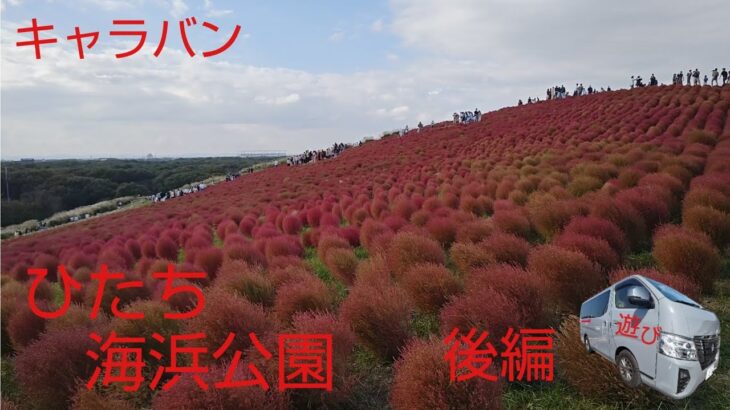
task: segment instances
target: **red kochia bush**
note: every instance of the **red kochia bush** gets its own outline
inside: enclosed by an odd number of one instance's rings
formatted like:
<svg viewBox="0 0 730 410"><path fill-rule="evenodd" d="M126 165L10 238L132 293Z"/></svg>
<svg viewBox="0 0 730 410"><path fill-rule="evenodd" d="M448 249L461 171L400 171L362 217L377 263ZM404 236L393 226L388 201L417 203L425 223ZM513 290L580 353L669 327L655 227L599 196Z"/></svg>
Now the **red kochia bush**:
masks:
<svg viewBox="0 0 730 410"><path fill-rule="evenodd" d="M293 235L298 234L302 227L302 223L300 218L296 215L287 215L284 219L282 224L283 230L285 233Z"/></svg>
<svg viewBox="0 0 730 410"><path fill-rule="evenodd" d="M441 245L448 248L455 239L457 231L457 225L453 220L447 217L434 217L427 222L426 227L431 236L437 240Z"/></svg>
<svg viewBox="0 0 730 410"><path fill-rule="evenodd" d="M595 197L592 202L591 211L591 215L611 221L619 227L624 233L631 248L638 249L647 239L647 232L646 223L641 215L632 205L627 202L619 202L611 198Z"/></svg>
<svg viewBox="0 0 730 410"><path fill-rule="evenodd" d="M359 246L360 242L359 236L360 236L359 228L354 226L344 227L340 228L339 233L340 236L346 239L351 246Z"/></svg>
<svg viewBox="0 0 730 410"><path fill-rule="evenodd" d="M348 285L353 284L355 272L358 264L358 259L354 252L350 249L340 248L330 248L324 261L325 264L338 280Z"/></svg>
<svg viewBox="0 0 730 410"><path fill-rule="evenodd" d="M497 263L504 263L524 266L527 264L527 260L530 249L529 243L524 239L508 233L497 232L478 244L483 251L488 255L492 262Z"/></svg>
<svg viewBox="0 0 730 410"><path fill-rule="evenodd" d="M496 211L491 219L496 229L500 230L500 231L524 237L528 236L530 232L530 223L527 217L519 210L506 210L502 211Z"/></svg>
<svg viewBox="0 0 730 410"><path fill-rule="evenodd" d="M60 330L46 333L37 341L18 354L14 361L15 374L19 385L25 395L29 407L41 409L67 409L70 405L70 400L76 389L79 380L88 381L97 364L86 357L86 351L98 351L98 346L93 340L89 338L88 331L84 330Z"/></svg>
<svg viewBox="0 0 730 410"><path fill-rule="evenodd" d="M398 277L413 266L419 263L430 263L443 264L445 259L444 251L437 242L429 238L410 232L400 232L394 236L390 244L387 255L388 265L394 275Z"/></svg>
<svg viewBox="0 0 730 410"><path fill-rule="evenodd" d="M597 264L604 270L611 270L618 266L620 262L618 254L614 251L606 240L586 235L566 232L554 239L553 244L566 249L581 252L593 262Z"/></svg>
<svg viewBox="0 0 730 410"><path fill-rule="evenodd" d="M494 230L491 220L480 218L462 225L457 229L456 238L456 242L463 243L477 243L491 235Z"/></svg>
<svg viewBox="0 0 730 410"><path fill-rule="evenodd" d="M643 186L640 186L619 192L615 197L617 201L624 201L630 204L640 213L644 220L648 229L651 230L659 224L668 222L671 217L670 210L670 206L673 199L671 193L667 190L660 187Z"/></svg>
<svg viewBox="0 0 730 410"><path fill-rule="evenodd" d="M158 239L155 249L156 249L156 256L162 258L167 259L173 261L177 261L178 255L178 246L174 241L167 237L162 237Z"/></svg>
<svg viewBox="0 0 730 410"><path fill-rule="evenodd" d="M31 266L24 262L17 262L11 270L11 275L16 281L23 282L29 279L28 270Z"/></svg>
<svg viewBox="0 0 730 410"><path fill-rule="evenodd" d="M376 285L375 286L392 284L392 277L387 266L385 258L380 254L375 254L360 262L356 270L356 275L355 284L358 285Z"/></svg>
<svg viewBox="0 0 730 410"><path fill-rule="evenodd" d="M94 258L90 255L81 252L77 252L70 257L68 261L68 266L75 270L80 268L85 267L89 269L95 269L96 265ZM155 255L153 247L153 258Z"/></svg>
<svg viewBox="0 0 730 410"><path fill-rule="evenodd" d="M19 302L16 306L16 310L12 313L6 326L8 335L13 348L18 352L40 337L41 334L45 329L47 321L33 313L28 305L27 301L23 301L26 303ZM49 304L42 300L38 305L40 309L47 311L53 310ZM11 301L3 301L3 303L14 303Z"/></svg>
<svg viewBox="0 0 730 410"><path fill-rule="evenodd" d="M713 189L701 187L695 189L691 189L683 199L683 206L685 210L696 206L706 206L726 213L730 213L730 196L727 196L720 191Z"/></svg>
<svg viewBox="0 0 730 410"><path fill-rule="evenodd" d="M292 327L297 334L328 334L332 335L332 357L333 367L337 370L344 371L347 366L348 359L352 353L356 341L356 337L349 324L345 322L332 313L314 312L301 312L294 315L292 319Z"/></svg>
<svg viewBox="0 0 730 410"><path fill-rule="evenodd" d="M411 215L418 209L415 203L411 200L407 198L402 198L397 200L393 203L392 208L393 213L406 219L410 219Z"/></svg>
<svg viewBox="0 0 730 410"><path fill-rule="evenodd" d="M257 269L241 261L230 260L223 263L215 280L214 285L238 294L253 303L257 303L267 306L273 306L275 291L274 287L268 278Z"/></svg>
<svg viewBox="0 0 730 410"><path fill-rule="evenodd" d="M398 356L400 351L412 334L410 327L410 318L412 309L406 292L394 285L374 285L357 283L351 290L341 307L340 312L344 320L348 322L361 342L380 357L386 360L391 360Z"/></svg>
<svg viewBox="0 0 730 410"><path fill-rule="evenodd" d="M40 268L47 269L48 273L46 279L52 282L58 281L57 270L59 263L58 258L52 255L46 254L40 254L33 260L33 268Z"/></svg>
<svg viewBox="0 0 730 410"><path fill-rule="evenodd" d="M130 239L125 242L125 248L129 253L133 255L135 259L139 259L142 255L141 247L139 243L139 242L134 239Z"/></svg>
<svg viewBox="0 0 730 410"><path fill-rule="evenodd" d="M530 217L537 233L545 239L549 240L555 235L570 221L571 217L577 213L576 207L571 203L567 201L552 201L545 203L540 203L529 207Z"/></svg>
<svg viewBox="0 0 730 410"><path fill-rule="evenodd" d="M294 256L299 257L303 256L303 248L296 238L292 236L278 236L269 239L266 241L265 250L266 258L269 263L275 258L279 256Z"/></svg>
<svg viewBox="0 0 730 410"><path fill-rule="evenodd" d="M276 292L275 307L275 311L279 320L285 323L289 322L294 314L298 312L315 311L327 311L333 308L334 304L334 298L330 290L321 280L311 274L310 276L287 282L281 285Z"/></svg>
<svg viewBox="0 0 730 410"><path fill-rule="evenodd" d="M701 294L701 290L699 285L687 277L683 276L660 272L654 269L644 269L636 270L622 269L611 272L609 276L609 282L613 284L631 275L641 275L659 282L671 287L695 300L699 300Z"/></svg>
<svg viewBox="0 0 730 410"><path fill-rule="evenodd" d="M492 256L481 247L478 245L471 243L455 243L451 248L449 252L452 261L461 273L467 273L473 269L485 266L493 262Z"/></svg>
<svg viewBox="0 0 730 410"><path fill-rule="evenodd" d="M607 241L610 245L619 255L623 255L628 250L628 246L625 235L617 225L607 220L593 216L586 217L574 217L565 228L563 232L578 234L587 235Z"/></svg>
<svg viewBox="0 0 730 410"><path fill-rule="evenodd" d="M89 390L83 383L80 383L77 388L71 400L73 410L94 410L98 409L111 410L128 410L130 406L129 402L125 398L123 393L109 389L105 389L102 391L93 389ZM5 404L1 407L5 410Z"/></svg>
<svg viewBox="0 0 730 410"><path fill-rule="evenodd" d="M317 246L317 255L321 261L325 261L327 255L331 249L350 249L350 245L348 241L341 237L336 235L329 234L321 237Z"/></svg>
<svg viewBox="0 0 730 410"><path fill-rule="evenodd" d="M533 273L512 265L499 264L476 270L467 275L466 289L476 289L484 287L489 287L510 298L515 301L516 309L512 314L516 315L526 326L535 328L547 325L549 320L550 295L547 291L547 284L545 279Z"/></svg>
<svg viewBox="0 0 730 410"><path fill-rule="evenodd" d="M268 368L256 365L258 370L262 372L262 376L271 386L267 391L257 386L251 386L243 388L227 388L223 389L215 388L214 384L227 378L227 372L231 367L229 363L216 364L207 372L200 375L201 379L208 385L208 389L201 389L193 377L183 377L167 391L161 391L155 395L152 404L153 410L186 409L201 409L234 410L240 409L255 410L286 410L291 408L290 394L286 391L282 392L275 387L277 374ZM253 374L247 366L238 365L231 376L233 380L255 380L258 375Z"/></svg>
<svg viewBox="0 0 730 410"><path fill-rule="evenodd" d="M240 221L239 225L239 229L244 235L248 236L252 236L252 231L255 226L256 226L256 221L252 218L246 217Z"/></svg>
<svg viewBox="0 0 730 410"><path fill-rule="evenodd" d="M260 339L277 330L275 322L264 310L263 306L252 303L241 297L227 291L213 288L205 293L205 306L197 316L189 320L185 329L187 333L203 333L207 337L200 343L208 348L208 352L214 352L228 336L231 331L237 335L226 353L225 359L230 359L236 350L245 351L252 343L247 336L252 332Z"/></svg>
<svg viewBox="0 0 730 410"><path fill-rule="evenodd" d="M217 272L221 265L223 260L223 254L221 250L217 248L209 248L207 249L201 250L196 253L195 264L205 271L210 279L215 279Z"/></svg>
<svg viewBox="0 0 730 410"><path fill-rule="evenodd" d="M385 224L381 222L377 221L373 219L367 219L363 224L360 230L360 241L366 249L371 250L374 244L374 240L377 236L387 232L392 232L391 228L390 228Z"/></svg>
<svg viewBox="0 0 730 410"><path fill-rule="evenodd" d="M453 295L457 293L461 290L461 285L452 273L442 265L430 264L429 263L415 265L404 273L401 281L404 288L407 291L418 308L426 312L437 312L446 301Z"/></svg>
<svg viewBox="0 0 730 410"><path fill-rule="evenodd" d="M695 206L684 210L683 215L683 225L688 228L704 233L710 237L715 245L720 249L725 249L730 243L730 214L707 206Z"/></svg>
<svg viewBox="0 0 730 410"><path fill-rule="evenodd" d="M659 228L654 236L654 245L652 253L660 268L664 271L685 276L693 280L699 284L704 292L711 292L715 281L720 276L721 260L718 250L714 246L708 236L700 232L672 225L666 225Z"/></svg>
<svg viewBox="0 0 730 410"><path fill-rule="evenodd" d="M264 255L250 243L239 244L224 247L225 259L234 260L239 260L249 264L248 265L266 267L266 260Z"/></svg>
<svg viewBox="0 0 730 410"><path fill-rule="evenodd" d="M319 226L322 228L329 226L334 227L338 227L340 224L340 220L337 216L332 213L326 212L328 213L321 214Z"/></svg>
<svg viewBox="0 0 730 410"><path fill-rule="evenodd" d="M160 342L154 338L145 336L144 343L140 345L145 360L153 360L153 356L150 353L153 349L159 352L170 351L171 341L171 336L176 335L181 333L182 321L168 318L164 318L165 313L170 312L171 308L166 302L153 300L140 300L132 303L124 308L122 312L141 312L144 316L142 319L130 320L118 317L112 319L110 325L111 330L121 337L137 337L140 335L150 335L157 333L164 337L164 341ZM163 365L167 365L172 362L170 356L164 356L160 362Z"/></svg>
<svg viewBox="0 0 730 410"><path fill-rule="evenodd" d="M528 270L543 277L549 281L549 287L564 309L570 312L577 312L580 306L585 299L605 287L606 283L602 276L594 267L590 260L581 253L564 249L553 245L545 245L537 248L531 252L528 261Z"/></svg>
<svg viewBox="0 0 730 410"><path fill-rule="evenodd" d="M450 348L440 340L436 339L427 340L415 339L405 349L402 356L395 364L395 373L391 393L390 403L395 410L426 409L502 409L501 399L502 395L500 382L491 382L479 377L460 382L450 382L450 372L449 363L444 358Z"/></svg>
<svg viewBox="0 0 730 410"><path fill-rule="evenodd" d="M309 208L306 213L306 217L307 223L310 227L318 227L320 223L320 218L322 217L322 213L321 209L317 207L312 207L314 208Z"/></svg>
<svg viewBox="0 0 730 410"><path fill-rule="evenodd" d="M440 313L441 330L442 334L448 334L455 328L467 333L471 328L488 331L491 340L497 340L503 336L509 327L520 328L525 326L523 319L518 313L518 304L510 297L490 287L469 288L466 293L452 298L450 302L443 307Z"/></svg>

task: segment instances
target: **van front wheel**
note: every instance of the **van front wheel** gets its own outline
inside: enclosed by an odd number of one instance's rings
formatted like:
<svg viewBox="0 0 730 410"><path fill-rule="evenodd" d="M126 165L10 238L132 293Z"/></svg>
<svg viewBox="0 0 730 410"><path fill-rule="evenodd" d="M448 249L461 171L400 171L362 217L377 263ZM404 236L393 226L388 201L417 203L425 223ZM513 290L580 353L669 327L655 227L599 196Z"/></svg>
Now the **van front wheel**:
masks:
<svg viewBox="0 0 730 410"><path fill-rule="evenodd" d="M623 350L617 357L617 365L621 379L630 387L637 388L641 383L641 378L638 364L632 353L627 350Z"/></svg>

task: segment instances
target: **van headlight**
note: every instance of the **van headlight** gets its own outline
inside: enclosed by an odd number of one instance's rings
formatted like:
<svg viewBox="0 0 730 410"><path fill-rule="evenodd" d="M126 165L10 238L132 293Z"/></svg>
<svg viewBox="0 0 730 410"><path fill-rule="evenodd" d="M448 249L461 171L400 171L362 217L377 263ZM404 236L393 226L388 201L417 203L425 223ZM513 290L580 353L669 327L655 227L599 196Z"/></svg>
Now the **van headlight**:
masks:
<svg viewBox="0 0 730 410"><path fill-rule="evenodd" d="M673 358L683 360L698 360L697 355L697 351L694 342L690 339L670 334L663 333L660 337L658 347L660 353Z"/></svg>

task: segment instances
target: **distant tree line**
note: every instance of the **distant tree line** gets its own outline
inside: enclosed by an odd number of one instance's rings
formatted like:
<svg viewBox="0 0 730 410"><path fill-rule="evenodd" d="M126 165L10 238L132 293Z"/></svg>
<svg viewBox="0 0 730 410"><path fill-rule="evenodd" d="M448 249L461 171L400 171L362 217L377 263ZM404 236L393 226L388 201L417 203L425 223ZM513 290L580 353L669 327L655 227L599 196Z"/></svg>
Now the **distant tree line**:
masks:
<svg viewBox="0 0 730 410"><path fill-rule="evenodd" d="M240 170L271 159L264 157L219 157L215 158L135 159L12 161L2 161L2 171L1 186L2 226L12 225L31 219L44 219L58 212L122 196L139 195L148 195L177 188L188 183L202 180L212 176L238 172Z"/></svg>

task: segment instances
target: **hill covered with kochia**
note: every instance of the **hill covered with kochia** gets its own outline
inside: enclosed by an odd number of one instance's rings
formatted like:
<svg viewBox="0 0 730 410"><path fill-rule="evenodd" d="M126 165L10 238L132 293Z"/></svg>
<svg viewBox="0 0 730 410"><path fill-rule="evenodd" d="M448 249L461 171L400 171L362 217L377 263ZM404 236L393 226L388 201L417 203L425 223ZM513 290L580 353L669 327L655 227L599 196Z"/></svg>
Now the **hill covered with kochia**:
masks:
<svg viewBox="0 0 730 410"><path fill-rule="evenodd" d="M74 379L44 377L37 367L65 364L42 353L55 338L69 344L64 360L84 361L89 327L126 333L130 329L117 319L87 320L95 290L89 274L103 264L145 284L133 292L106 287L132 310L190 309L190 300L161 301L162 286L150 276L172 261L183 271L204 270L209 279L197 282L207 295L205 308L198 318L169 325L168 332L206 332L212 352L226 337L222 330L244 335L254 331L263 339L287 330L332 333L335 346L335 391L331 394L228 392L211 394L184 383L152 398L135 396L136 404L167 408L183 403L232 405L243 396L254 406L287 408L313 402L367 408L385 395L395 409L456 404L464 408L499 407L504 384L475 380L449 386L442 339L455 327L488 329L495 343L509 328L556 326L566 314L575 313L583 299L631 272L623 268L630 255L651 251L658 268L642 271L694 297L711 293L730 241L730 88L673 86L619 91L503 109L482 115L481 122L467 125L444 123L420 131L366 143L331 160L295 167L279 166L212 187L201 193L9 241L2 245L3 311L4 352L15 351L14 367L18 380L39 407L89 400L88 393L74 395ZM54 280L59 262L85 287L74 294L76 316L63 326L27 318L24 296L28 285L27 267L48 267ZM373 371L361 362L386 363L386 376L373 381ZM74 377L88 378L88 368L78 365ZM212 363L211 377L226 373ZM129 400L114 394L105 400ZM53 304L52 285L46 295Z"/></svg>

